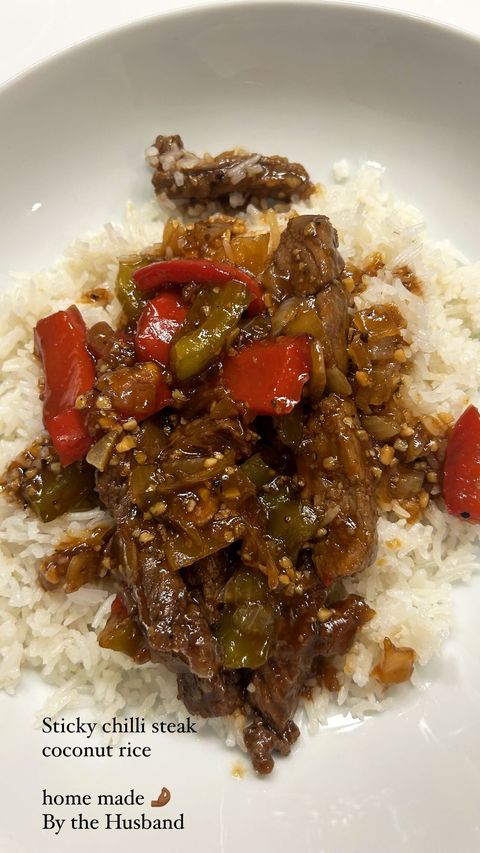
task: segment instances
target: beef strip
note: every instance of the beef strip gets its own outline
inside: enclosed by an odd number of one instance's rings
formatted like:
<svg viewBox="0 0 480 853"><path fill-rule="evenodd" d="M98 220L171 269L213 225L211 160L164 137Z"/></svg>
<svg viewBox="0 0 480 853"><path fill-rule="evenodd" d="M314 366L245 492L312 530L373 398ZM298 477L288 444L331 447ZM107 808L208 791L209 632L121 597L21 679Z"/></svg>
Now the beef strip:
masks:
<svg viewBox="0 0 480 853"><path fill-rule="evenodd" d="M321 322L323 332L320 342L322 346L326 369L336 367L346 374L348 368L347 337L349 324L348 309L348 299L346 291L341 282L334 282L329 284L316 295L315 302L315 308Z"/></svg>
<svg viewBox="0 0 480 853"><path fill-rule="evenodd" d="M345 653L350 646L358 627L370 618L372 612L359 597L353 595L324 609L325 591L320 587L307 593L297 604L293 604L280 624L274 646L267 662L255 672L251 680L251 687L246 694L251 705L277 734L284 735L296 710L300 693L307 678L314 673L319 661L323 658Z"/></svg>
<svg viewBox="0 0 480 853"><path fill-rule="evenodd" d="M282 234L279 245L274 253L271 263L264 277L265 286L270 290L274 298L278 300L290 295L302 296L315 294L339 278L344 270L344 262L338 250L338 235L327 216L308 214L291 218Z"/></svg>
<svg viewBox="0 0 480 853"><path fill-rule="evenodd" d="M297 458L298 475L304 483L302 495L324 511L326 535L313 545L313 559L317 572L325 584L329 585L336 577L349 575L362 571L371 563L375 556L377 541L377 510L373 494L373 479L369 462L370 443L366 434L361 428L354 403L331 394L318 403L305 424L303 440Z"/></svg>
<svg viewBox="0 0 480 853"><path fill-rule="evenodd" d="M229 715L244 705L244 691L238 671L224 671L207 678L201 678L192 673L183 673L179 675L177 680L178 690L178 697L185 705L189 712L206 718Z"/></svg>
<svg viewBox="0 0 480 853"><path fill-rule="evenodd" d="M183 671L187 668L203 678L208 678L218 671L223 659L221 648L213 636L207 620L198 605L192 599L179 573L170 571L160 562L158 545L153 542L151 546L139 551L139 581L134 587L133 593L137 604L139 620L147 637L151 653L152 660L164 663L173 671Z"/></svg>
<svg viewBox="0 0 480 853"><path fill-rule="evenodd" d="M138 622L149 644L152 660L161 662L174 671L190 670L204 677L209 677L218 671L222 662L222 652L199 605L193 601L180 574L169 570L165 564L160 536L156 533L151 541L142 544L133 534L138 525L138 510L132 505L126 479L121 477L118 467L110 468L97 475L97 490L103 503L116 521L117 529L112 539L109 554L112 564L112 574L125 584L135 605Z"/></svg>
<svg viewBox="0 0 480 853"><path fill-rule="evenodd" d="M192 597L199 605L203 611L211 626L218 622L221 614L219 610L220 594L233 570L227 551L220 551L197 562L183 571L183 576Z"/></svg>
<svg viewBox="0 0 480 853"><path fill-rule="evenodd" d="M302 199L308 197L314 190L308 174L301 164L291 162L284 157L226 151L215 157L207 156L199 158L184 149L182 140L178 135L168 136L159 135L146 157L155 170L152 180L156 194L166 193L169 198L194 200L202 202L224 198L233 193L241 193L244 203L252 196L263 198L291 199L295 195Z"/></svg>
<svg viewBox="0 0 480 853"><path fill-rule="evenodd" d="M320 321L319 339L322 346L326 368L337 367L345 374L348 368L347 339L349 323L347 294L340 278L344 269L344 262L338 251L338 234L325 215L305 215L292 218L283 233L270 265L264 275L264 284L270 291L275 301L279 301L288 296L311 297L312 305Z"/></svg>
<svg viewBox="0 0 480 853"><path fill-rule="evenodd" d="M275 752L286 757L291 751L291 747L300 735L299 729L293 721L289 721L283 733L279 735L263 722L262 718L257 718L244 730L243 735L246 748L251 758L254 769L262 775L268 774L272 771L274 764L272 754Z"/></svg>

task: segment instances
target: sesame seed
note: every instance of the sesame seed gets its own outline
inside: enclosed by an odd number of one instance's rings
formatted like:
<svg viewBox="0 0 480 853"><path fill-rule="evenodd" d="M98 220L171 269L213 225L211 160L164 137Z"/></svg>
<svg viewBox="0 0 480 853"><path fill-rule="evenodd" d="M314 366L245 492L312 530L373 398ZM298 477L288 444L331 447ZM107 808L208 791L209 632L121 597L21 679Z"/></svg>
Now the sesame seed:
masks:
<svg viewBox="0 0 480 853"><path fill-rule="evenodd" d="M239 489L235 487L233 487L223 491L224 497L228 500L232 500L237 499L239 498L241 493Z"/></svg>
<svg viewBox="0 0 480 853"><path fill-rule="evenodd" d="M402 348L398 348L394 353L394 360L398 363L404 363L407 361L407 357L404 349Z"/></svg>
<svg viewBox="0 0 480 853"><path fill-rule="evenodd" d="M441 412L437 414L437 416L441 421L447 425L451 424L453 420L453 416L449 413L445 412Z"/></svg>
<svg viewBox="0 0 480 853"><path fill-rule="evenodd" d="M394 448L399 451L401 452L405 452L408 448L408 442L400 438L399 438L395 440L394 444Z"/></svg>
<svg viewBox="0 0 480 853"><path fill-rule="evenodd" d="M108 417L102 416L104 417L100 417L98 422L100 427L103 429L108 430L112 428L117 426L116 422L112 416Z"/></svg>
<svg viewBox="0 0 480 853"><path fill-rule="evenodd" d="M425 491L422 490L419 495L419 500L418 500L420 508L424 509L428 506L429 500L429 494Z"/></svg>
<svg viewBox="0 0 480 853"><path fill-rule="evenodd" d="M196 506L196 502L194 498L190 498L186 506L187 512L191 513L195 510Z"/></svg>
<svg viewBox="0 0 480 853"><path fill-rule="evenodd" d="M167 508L167 504L163 501L159 501L152 505L150 509L152 516L156 517L164 513Z"/></svg>
<svg viewBox="0 0 480 853"><path fill-rule="evenodd" d="M115 447L116 451L120 453L124 453L136 447L136 440L134 436L129 435L124 437Z"/></svg>
<svg viewBox="0 0 480 853"><path fill-rule="evenodd" d="M75 409L80 410L85 408L87 404L87 403L85 395L79 395L76 400L75 403Z"/></svg>
<svg viewBox="0 0 480 853"><path fill-rule="evenodd" d="M136 420L133 418L128 419L123 425L123 429L128 432L132 432L136 430L138 428L138 424Z"/></svg>
<svg viewBox="0 0 480 853"><path fill-rule="evenodd" d="M395 455L394 450L390 445L385 445L381 448L379 456L380 462L384 465L389 467L392 463Z"/></svg>
<svg viewBox="0 0 480 853"><path fill-rule="evenodd" d="M327 621L332 615L332 610L323 607L318 610L317 614L318 618L322 623Z"/></svg>
<svg viewBox="0 0 480 853"><path fill-rule="evenodd" d="M438 475L437 473L433 471L429 471L426 476L427 481L431 483L437 483L438 481Z"/></svg>
<svg viewBox="0 0 480 853"><path fill-rule="evenodd" d="M285 586L289 584L290 582L290 580L287 574L280 574L279 577L279 582L283 585Z"/></svg>
<svg viewBox="0 0 480 853"><path fill-rule="evenodd" d="M215 466L217 461L214 457L210 457L206 459L205 459L202 465L206 468L211 468Z"/></svg>
<svg viewBox="0 0 480 853"><path fill-rule="evenodd" d="M95 403L96 408L102 410L107 410L112 408L112 404L110 399L103 395L99 395L96 400Z"/></svg>
<svg viewBox="0 0 480 853"><path fill-rule="evenodd" d="M370 383L370 379L368 375L365 371L356 371L355 376L358 383L360 385L364 387L368 386Z"/></svg>
<svg viewBox="0 0 480 853"><path fill-rule="evenodd" d="M143 544L147 543L153 540L154 538L154 534L148 531L145 531L141 532L138 538L140 543Z"/></svg>
<svg viewBox="0 0 480 853"><path fill-rule="evenodd" d="M142 464L146 462L147 458L147 454L143 451L141 451L135 450L133 454L135 460L138 464Z"/></svg>
<svg viewBox="0 0 480 853"><path fill-rule="evenodd" d="M330 470L332 470L337 467L338 461L337 457L333 456L329 456L329 457L324 458L322 464L325 469Z"/></svg>

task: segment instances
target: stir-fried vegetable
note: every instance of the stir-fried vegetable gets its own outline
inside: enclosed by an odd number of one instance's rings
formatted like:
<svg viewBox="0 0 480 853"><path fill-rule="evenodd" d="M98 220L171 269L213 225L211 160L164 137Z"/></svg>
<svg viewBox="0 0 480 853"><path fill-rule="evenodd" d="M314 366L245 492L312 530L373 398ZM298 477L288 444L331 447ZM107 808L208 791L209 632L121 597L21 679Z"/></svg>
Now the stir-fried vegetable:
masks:
<svg viewBox="0 0 480 853"><path fill-rule="evenodd" d="M222 645L225 656L224 665L227 669L246 668L256 669L266 661L273 634L274 622L274 614L270 603L266 578L253 570L242 568L229 579L222 592L222 600L226 606L217 633L217 638Z"/></svg>
<svg viewBox="0 0 480 853"><path fill-rule="evenodd" d="M63 586L65 592L70 593L75 591L98 576L103 576L107 569L101 570L103 554L102 550L109 539L112 532L112 527L108 525L99 525L86 531L81 539L72 539L59 545L55 552L43 560L39 568L39 580L46 589L52 589Z"/></svg>
<svg viewBox="0 0 480 853"><path fill-rule="evenodd" d="M86 326L77 307L72 306L65 311L60 311L39 320L35 328L35 352L42 360L45 379L43 414L44 424L50 434L62 465L67 466L84 456L92 442L86 428L83 414L75 407L76 399L91 389L95 380L94 362L86 346Z"/></svg>
<svg viewBox="0 0 480 853"><path fill-rule="evenodd" d="M224 469L234 463L235 455L233 451L229 451L219 459L212 458L212 463L208 468L205 464L209 458L200 455L190 456L186 455L174 460L167 460L162 464L149 464L137 465L132 468L130 479L130 487L133 501L144 510L167 494L172 492L180 487L187 488L206 482L217 477L223 473Z"/></svg>
<svg viewBox="0 0 480 853"><path fill-rule="evenodd" d="M260 500L267 513L268 519L268 532L271 537L281 542L290 558L296 562L300 550L315 536L319 526L319 520L316 512L311 505L299 499L292 498L289 489L281 486L276 489L275 484L272 488L266 491L261 495Z"/></svg>
<svg viewBox="0 0 480 853"><path fill-rule="evenodd" d="M448 441L444 468L443 491L447 508L451 514L473 521L480 521L480 412L473 405L468 407L455 424Z"/></svg>
<svg viewBox="0 0 480 853"><path fill-rule="evenodd" d="M167 292L148 302L138 321L135 342L136 357L140 361L155 361L165 366L168 364L172 338L179 329L187 314L187 308L173 293Z"/></svg>
<svg viewBox="0 0 480 853"><path fill-rule="evenodd" d="M242 605L249 602L264 602L268 596L268 587L265 577L258 572L247 568L242 568L233 575L227 582L222 592L222 601L227 605Z"/></svg>
<svg viewBox="0 0 480 853"><path fill-rule="evenodd" d="M132 658L138 663L143 663L150 657L145 639L138 626L130 616L120 596L118 594L111 605L111 612L108 620L98 637L98 643L103 648L108 648L125 654Z"/></svg>
<svg viewBox="0 0 480 853"><path fill-rule="evenodd" d="M88 463L99 471L104 471L114 453L115 447L119 440L118 431L112 430L103 435L90 449L86 457Z"/></svg>
<svg viewBox="0 0 480 853"><path fill-rule="evenodd" d="M280 417L273 417L276 432L283 444L293 450L297 449L300 445L303 433L303 417L302 406L297 406L289 413Z"/></svg>
<svg viewBox="0 0 480 853"><path fill-rule="evenodd" d="M147 300L137 286L132 276L134 271L149 263L151 261L140 258L126 259L120 261L116 280L115 289L117 297L129 321L137 321L146 307Z"/></svg>
<svg viewBox="0 0 480 853"><path fill-rule="evenodd" d="M224 649L224 669L237 669L241 668L256 669L263 665L267 658L273 632L273 616L270 608L262 604L249 604L235 610L225 612L216 633L218 639Z"/></svg>
<svg viewBox="0 0 480 853"><path fill-rule="evenodd" d="M146 291L159 289L163 286L174 283L185 284L189 282L206 283L214 285L220 285L232 281L240 282L246 285L252 296L249 305L249 314L261 313L264 309L263 293L259 283L254 277L238 267L228 263L196 259L176 259L169 261L159 261L138 269L133 274L134 281L140 291Z"/></svg>
<svg viewBox="0 0 480 853"><path fill-rule="evenodd" d="M286 336L273 339L255 342L241 349L236 355L227 357L223 365L223 381L225 386L235 400L245 403L256 414L273 415L284 415L290 412L300 400L303 388L309 377L310 363L310 342L308 337L291 338Z"/></svg>
<svg viewBox="0 0 480 853"><path fill-rule="evenodd" d="M151 420L147 420L142 426L140 433L137 436L137 450L146 455L145 462L154 462L158 457L160 453L167 443L167 438L163 429Z"/></svg>
<svg viewBox="0 0 480 853"><path fill-rule="evenodd" d="M161 369L155 362L144 362L128 367L123 367L106 374L96 384L102 395L106 396L117 413L124 417L133 417L140 421L147 418L159 411L171 402L171 392L164 380Z"/></svg>
<svg viewBox="0 0 480 853"><path fill-rule="evenodd" d="M396 647L387 636L384 641L384 649L382 659L374 668L371 674L384 685L397 684L410 680L412 675L416 656L414 649L407 647Z"/></svg>
<svg viewBox="0 0 480 853"><path fill-rule="evenodd" d="M241 465L241 470L257 488L259 488L268 483L275 477L275 471L269 467L259 454L254 454Z"/></svg>
<svg viewBox="0 0 480 853"><path fill-rule="evenodd" d="M233 543L245 531L240 518L234 516L217 521L214 520L199 532L192 525L189 531L171 535L165 543L164 550L167 565L170 571L177 571L215 553Z"/></svg>
<svg viewBox="0 0 480 853"><path fill-rule="evenodd" d="M251 295L244 284L231 281L219 290L211 304L208 313L197 327L185 334L181 334L172 344L170 356L170 361L173 372L179 380L186 380L201 373L213 360L219 356L227 340L229 335L236 326L243 312L248 306L251 300ZM196 312L195 302L191 309Z"/></svg>
<svg viewBox="0 0 480 853"><path fill-rule="evenodd" d="M26 499L29 505L44 522L49 522L66 512L71 511L92 497L94 484L93 469L83 463L74 463L56 472L50 468L41 469L28 483L28 487L24 491Z"/></svg>

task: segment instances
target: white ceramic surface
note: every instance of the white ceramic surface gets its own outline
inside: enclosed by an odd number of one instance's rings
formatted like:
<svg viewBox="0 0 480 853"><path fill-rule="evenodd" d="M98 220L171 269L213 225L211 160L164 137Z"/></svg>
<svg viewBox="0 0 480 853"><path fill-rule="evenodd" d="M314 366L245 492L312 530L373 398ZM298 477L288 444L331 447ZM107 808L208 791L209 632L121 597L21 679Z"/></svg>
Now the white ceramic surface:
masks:
<svg viewBox="0 0 480 853"><path fill-rule="evenodd" d="M51 262L70 239L121 215L126 198L140 201L150 196L149 177L142 163L142 151L158 132L181 132L189 148L220 150L234 144L283 153L304 162L317 179L326 179L334 159L376 160L386 164L388 183L427 212L433 235L451 239L473 257L478 254L480 124L477 105L480 80L480 43L434 25L366 9L295 4L276 7L270 3L199 10L158 19L98 39L55 59L0 91L0 284L5 286L9 269L36 269ZM441 659L425 670L422 687L398 689L393 707L380 717L349 725L338 719L312 739L305 736L290 759L279 763L271 779L232 779L231 768L238 757L211 737L162 736L153 741L154 757L132 761L50 760L38 758L45 738L32 728L33 713L43 689L36 679L27 680L14 698L1 697L2 791L0 802L0 849L6 853L41 851L123 853L133 849L179 851L300 851L335 853L453 851L472 853L480 848L478 802L480 790L480 673L477 632L479 581L457 590L457 625ZM64 831L57 838L41 828L41 792L126 792L133 786L149 800L166 784L173 793L170 814L185 813L185 830L177 832ZM73 810L55 809L63 818Z"/></svg>
<svg viewBox="0 0 480 853"><path fill-rule="evenodd" d="M65 0L15 0L15 3L2 3L0 15L0 83L58 51L101 33L146 17L180 9L232 2L237 0L134 0ZM368 0L368 6L399 11L436 20L480 35L480 6L475 0L418 0ZM336 0L340 4L362 5L362 0ZM309 0L319 3L323 0Z"/></svg>

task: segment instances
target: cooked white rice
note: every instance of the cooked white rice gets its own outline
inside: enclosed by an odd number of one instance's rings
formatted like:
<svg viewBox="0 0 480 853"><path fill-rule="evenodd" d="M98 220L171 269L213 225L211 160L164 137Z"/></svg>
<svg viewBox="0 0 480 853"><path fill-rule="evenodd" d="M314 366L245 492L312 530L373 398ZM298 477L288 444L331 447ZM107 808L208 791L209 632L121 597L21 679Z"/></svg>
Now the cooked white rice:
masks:
<svg viewBox="0 0 480 853"><path fill-rule="evenodd" d="M477 307L480 278L480 264L470 264L448 243L429 242L420 211L392 197L382 187L382 168L369 163L351 177L345 160L334 167L335 183L319 190L306 205L298 205L298 210L313 209L329 215L339 232L342 257L358 266L373 252L382 251L387 265L356 300L358 309L374 302L395 302L406 318L414 368L406 390L412 407L422 412L449 412L456 417L480 388L480 324ZM112 595L105 589L89 585L70 595L43 592L36 580L36 564L68 532L75 533L91 525L101 514L99 510L72 514L47 524L14 509L0 496L0 687L13 693L25 668L36 668L53 688L47 706L39 712L52 714L93 704L106 718L133 707L139 715L183 712L176 698L176 678L158 666L133 664L128 658L97 646L96 631L106 620ZM370 674L386 635L397 645L413 646L423 667L439 650L452 625L452 582L467 579L477 567L478 528L458 521L431 504L422 523L408 525L400 506L397 515L379 519L379 551L375 563L357 578L346 581L347 590L362 594L377 614L361 632L346 659L338 662L343 668L343 685L338 696L317 690L314 700L304 705L311 728L333 713L335 703L356 716L382 707L385 695ZM140 211L129 205L123 226L106 225L100 233L74 243L53 270L34 276L15 276L15 285L0 297L0 470L39 433L42 425L37 389L38 367L32 356L32 328L38 318L65 307L94 286L113 286L117 258L160 241L164 221L172 210L153 202ZM410 294L391 271L402 264L408 264L423 283L423 298ZM104 319L114 322L119 306L114 299L108 307L80 305L88 324ZM286 218L280 214L278 222L249 206L247 215L253 228L271 227L273 239ZM235 744L243 720L209 722Z"/></svg>

